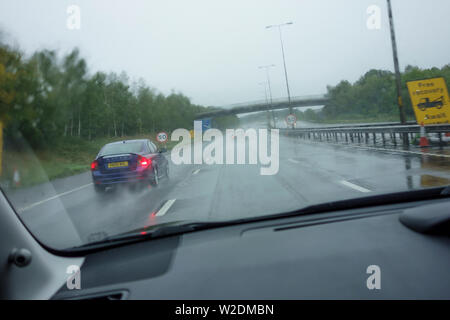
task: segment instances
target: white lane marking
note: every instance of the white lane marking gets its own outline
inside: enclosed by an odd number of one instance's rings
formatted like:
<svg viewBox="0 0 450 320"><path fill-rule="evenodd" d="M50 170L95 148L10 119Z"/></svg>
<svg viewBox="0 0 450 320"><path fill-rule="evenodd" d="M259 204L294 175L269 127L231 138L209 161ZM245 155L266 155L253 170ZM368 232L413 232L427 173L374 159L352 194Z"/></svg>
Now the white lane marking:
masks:
<svg viewBox="0 0 450 320"><path fill-rule="evenodd" d="M294 159L290 158L287 160L289 161L296 164L300 163L300 162Z"/></svg>
<svg viewBox="0 0 450 320"><path fill-rule="evenodd" d="M48 198L34 203L22 208L19 208L18 211L25 211L49 201L54 200L58 198L66 195L80 190L84 188L93 184L94 183L89 183L85 185L83 185L81 186L71 190L64 192Z"/></svg>
<svg viewBox="0 0 450 320"><path fill-rule="evenodd" d="M177 199L171 199L166 202L156 214L156 216L162 216L166 214L168 210L169 210L176 200Z"/></svg>
<svg viewBox="0 0 450 320"><path fill-rule="evenodd" d="M349 182L345 180L341 180L340 183L355 190L365 193L371 192L371 190L364 188L355 184Z"/></svg>
<svg viewBox="0 0 450 320"><path fill-rule="evenodd" d="M396 153L403 153L412 154L423 155L439 157L443 157L450 158L450 155L442 154L429 153L425 152L416 151L400 150L393 149L379 148L374 147L354 146L350 146L356 148L370 150L377 150L391 152Z"/></svg>
<svg viewBox="0 0 450 320"><path fill-rule="evenodd" d="M196 169L192 174L194 175L198 174L198 173L200 170L201 169Z"/></svg>

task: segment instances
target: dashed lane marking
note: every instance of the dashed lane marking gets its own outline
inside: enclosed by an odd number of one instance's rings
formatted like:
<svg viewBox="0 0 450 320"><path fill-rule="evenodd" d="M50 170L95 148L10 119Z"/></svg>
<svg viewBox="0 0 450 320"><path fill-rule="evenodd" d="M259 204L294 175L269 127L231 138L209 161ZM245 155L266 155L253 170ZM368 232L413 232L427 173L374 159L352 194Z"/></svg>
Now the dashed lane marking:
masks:
<svg viewBox="0 0 450 320"><path fill-rule="evenodd" d="M340 181L341 184L358 191L365 193L371 192L371 190L367 189L352 183L345 180Z"/></svg>
<svg viewBox="0 0 450 320"><path fill-rule="evenodd" d="M175 203L176 199L171 199L166 202L156 214L156 216L161 216L165 215L174 203Z"/></svg>

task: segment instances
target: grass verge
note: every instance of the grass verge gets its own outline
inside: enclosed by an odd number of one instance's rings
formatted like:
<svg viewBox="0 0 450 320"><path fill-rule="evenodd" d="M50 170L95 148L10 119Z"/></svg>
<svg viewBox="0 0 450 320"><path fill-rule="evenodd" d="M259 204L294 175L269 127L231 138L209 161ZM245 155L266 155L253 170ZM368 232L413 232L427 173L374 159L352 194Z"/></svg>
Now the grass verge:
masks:
<svg viewBox="0 0 450 320"><path fill-rule="evenodd" d="M0 183L4 186L19 188L35 185L55 179L69 176L88 171L91 163L95 158L102 146L111 142L132 139L139 139L148 138L155 142L154 135L145 135L105 138L100 138L89 141L73 137L69 137L62 139L53 145L40 150L34 150L30 148L26 148L20 151L12 150L3 150L3 171L0 179ZM179 142L169 141L165 147L169 150ZM17 171L21 183L16 183L14 179L14 172Z"/></svg>

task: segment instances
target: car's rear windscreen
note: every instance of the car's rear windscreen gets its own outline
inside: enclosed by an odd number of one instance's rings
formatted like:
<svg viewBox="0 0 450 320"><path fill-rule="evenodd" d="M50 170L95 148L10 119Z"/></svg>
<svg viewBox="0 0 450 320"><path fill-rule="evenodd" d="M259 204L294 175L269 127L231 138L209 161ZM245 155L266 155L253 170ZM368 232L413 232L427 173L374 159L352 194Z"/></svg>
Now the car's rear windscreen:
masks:
<svg viewBox="0 0 450 320"><path fill-rule="evenodd" d="M134 153L140 153L145 151L145 143L143 142L128 142L124 143L120 143L108 144L104 146L101 150L99 154L99 156L111 155L113 154Z"/></svg>

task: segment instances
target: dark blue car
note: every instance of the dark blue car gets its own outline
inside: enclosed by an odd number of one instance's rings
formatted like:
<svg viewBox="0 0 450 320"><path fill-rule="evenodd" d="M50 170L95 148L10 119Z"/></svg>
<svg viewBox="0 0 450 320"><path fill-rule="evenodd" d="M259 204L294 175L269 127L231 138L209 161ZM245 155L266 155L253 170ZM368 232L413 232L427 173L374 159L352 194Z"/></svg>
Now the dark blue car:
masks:
<svg viewBox="0 0 450 320"><path fill-rule="evenodd" d="M94 186L96 191L100 192L104 192L107 187L119 184L133 184L140 183L144 184L148 183L157 186L160 178L169 177L169 168L168 161L164 155L165 149L158 150L154 143L147 139L139 140L127 140L106 144L100 151L96 158L91 164L91 169Z"/></svg>

